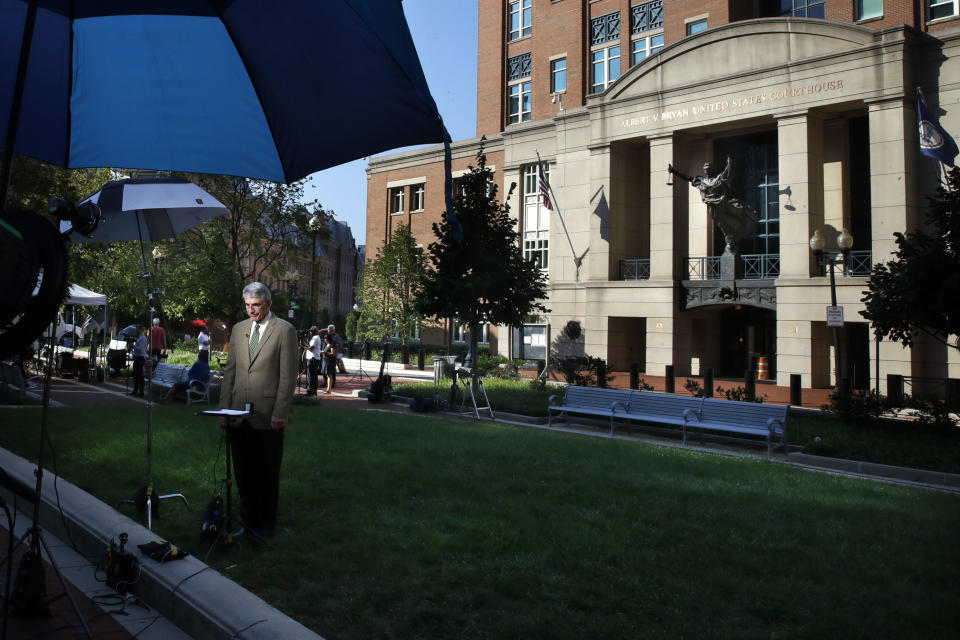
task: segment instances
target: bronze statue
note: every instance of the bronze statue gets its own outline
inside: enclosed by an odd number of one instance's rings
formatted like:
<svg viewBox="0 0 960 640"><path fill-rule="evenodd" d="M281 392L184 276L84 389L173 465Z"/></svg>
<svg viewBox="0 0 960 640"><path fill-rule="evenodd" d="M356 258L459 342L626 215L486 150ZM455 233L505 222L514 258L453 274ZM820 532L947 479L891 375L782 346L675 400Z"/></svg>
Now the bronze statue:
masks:
<svg viewBox="0 0 960 640"><path fill-rule="evenodd" d="M700 191L702 200L707 206L709 215L719 227L724 236L727 251L733 253L737 252L737 242L748 234L757 219L751 207L744 200L732 196L730 182L732 174L732 160L728 155L725 170L715 175L711 162L705 162L703 166L704 176L688 176L676 170L672 164L668 164L668 172L689 182Z"/></svg>

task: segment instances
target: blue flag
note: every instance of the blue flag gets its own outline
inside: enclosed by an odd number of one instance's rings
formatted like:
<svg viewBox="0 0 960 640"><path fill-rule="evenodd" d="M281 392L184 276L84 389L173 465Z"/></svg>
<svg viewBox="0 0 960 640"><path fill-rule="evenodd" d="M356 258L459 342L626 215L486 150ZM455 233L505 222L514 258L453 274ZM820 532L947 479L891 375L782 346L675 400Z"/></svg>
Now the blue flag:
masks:
<svg viewBox="0 0 960 640"><path fill-rule="evenodd" d="M953 139L939 124L936 118L928 112L922 95L918 91L918 111L919 129L921 153L951 167L954 167L954 159L958 154L958 147Z"/></svg>

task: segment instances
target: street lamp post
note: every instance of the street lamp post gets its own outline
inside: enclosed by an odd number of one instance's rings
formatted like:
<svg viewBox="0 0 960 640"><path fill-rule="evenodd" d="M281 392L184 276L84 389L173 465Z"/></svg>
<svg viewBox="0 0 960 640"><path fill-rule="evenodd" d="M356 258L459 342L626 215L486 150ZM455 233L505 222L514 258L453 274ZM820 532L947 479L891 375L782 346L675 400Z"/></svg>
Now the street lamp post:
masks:
<svg viewBox="0 0 960 640"><path fill-rule="evenodd" d="M831 301L831 307L837 308L837 301L835 275L835 265L842 264L846 270L849 255L853 242L853 235L845 228L837 235L837 245L840 250L839 256L835 253L825 251L826 245L826 240L819 230L815 230L809 241L809 245L815 256L819 266L829 266ZM839 344L839 324L834 322L831 326L834 351L835 382L834 391L837 396L845 391L841 382L841 362Z"/></svg>
<svg viewBox="0 0 960 640"><path fill-rule="evenodd" d="M308 307L309 311L309 323L316 323L317 313L318 281L319 277L317 255L317 241L319 232L323 229L326 214L332 217L334 211L326 212L322 210L317 210L307 223L312 235L312 242L310 290L310 299Z"/></svg>
<svg viewBox="0 0 960 640"><path fill-rule="evenodd" d="M291 271L286 273L286 281L287 291L290 301L290 319L293 320L295 316L296 297L298 292L298 287L299 273L296 271Z"/></svg>

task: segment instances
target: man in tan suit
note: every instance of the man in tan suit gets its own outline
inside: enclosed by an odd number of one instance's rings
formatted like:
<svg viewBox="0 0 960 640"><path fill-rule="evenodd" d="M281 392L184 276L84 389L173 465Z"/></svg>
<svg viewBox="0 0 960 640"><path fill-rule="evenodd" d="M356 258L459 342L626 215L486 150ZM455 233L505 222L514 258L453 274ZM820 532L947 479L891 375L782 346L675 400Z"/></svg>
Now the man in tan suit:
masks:
<svg viewBox="0 0 960 640"><path fill-rule="evenodd" d="M241 501L244 527L262 536L272 534L276 521L284 429L290 419L292 402L298 376L299 352L296 330L291 324L273 315L270 310L272 302L270 290L262 283L254 282L243 288L243 297L249 319L236 324L231 332L229 352L221 389L220 407L241 410L250 404L251 414L237 424L221 417L221 425L227 427L233 454L234 470Z"/></svg>

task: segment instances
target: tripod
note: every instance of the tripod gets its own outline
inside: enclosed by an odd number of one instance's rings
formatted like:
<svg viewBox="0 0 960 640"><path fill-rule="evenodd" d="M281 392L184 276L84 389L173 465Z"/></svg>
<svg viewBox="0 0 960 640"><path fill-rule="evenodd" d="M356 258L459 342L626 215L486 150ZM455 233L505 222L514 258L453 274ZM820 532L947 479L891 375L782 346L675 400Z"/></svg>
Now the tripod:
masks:
<svg viewBox="0 0 960 640"><path fill-rule="evenodd" d="M348 380L353 381L358 379L362 382L363 377L372 380L372 376L367 373L363 370L363 356L367 346L367 342L365 340L363 347L361 348L358 368L354 375Z"/></svg>
<svg viewBox="0 0 960 640"><path fill-rule="evenodd" d="M15 492L33 502L33 512L31 526L18 542L17 547L27 541L30 549L23 555L16 577L13 594L9 594L9 573L8 569L7 593L4 602L3 634L6 635L6 617L9 610L13 616L27 618L50 617L49 603L46 599L46 587L41 548L45 551L50 565L54 571L87 637L93 637L79 608L58 567L43 536L39 523L44 457L44 444L47 440L48 414L53 363L52 332L49 336L51 347L48 352L48 358L44 381L42 406L40 447L36 472L36 485L34 490L8 477L6 473L2 473L3 484L12 488ZM7 560L12 563L12 553Z"/></svg>

